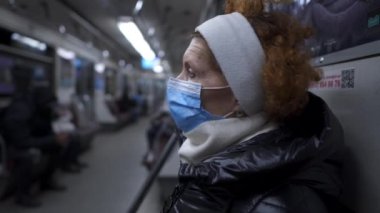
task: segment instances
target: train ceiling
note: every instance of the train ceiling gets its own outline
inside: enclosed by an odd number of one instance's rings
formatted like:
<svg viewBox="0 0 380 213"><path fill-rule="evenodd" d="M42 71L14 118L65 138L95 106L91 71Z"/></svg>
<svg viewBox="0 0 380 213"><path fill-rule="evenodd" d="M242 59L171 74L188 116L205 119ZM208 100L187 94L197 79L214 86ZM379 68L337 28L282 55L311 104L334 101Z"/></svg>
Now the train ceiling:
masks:
<svg viewBox="0 0 380 213"><path fill-rule="evenodd" d="M101 50L106 50L110 52L112 58L116 60L124 59L128 61L139 61L139 55L138 54L120 32L117 26L120 17L133 16L137 24L154 51L162 56L165 52L164 58L169 60L174 72L180 68L183 53L189 42L191 34L203 17L204 20L206 10L210 8L210 3L221 2L217 0L193 0L189 1L171 0L147 0L143 1L143 7L139 13L134 14L134 10L137 0L1 0L0 5L8 8L15 12L32 19L50 28L57 30L62 30L62 25L65 32L73 35L82 41L94 46Z"/></svg>

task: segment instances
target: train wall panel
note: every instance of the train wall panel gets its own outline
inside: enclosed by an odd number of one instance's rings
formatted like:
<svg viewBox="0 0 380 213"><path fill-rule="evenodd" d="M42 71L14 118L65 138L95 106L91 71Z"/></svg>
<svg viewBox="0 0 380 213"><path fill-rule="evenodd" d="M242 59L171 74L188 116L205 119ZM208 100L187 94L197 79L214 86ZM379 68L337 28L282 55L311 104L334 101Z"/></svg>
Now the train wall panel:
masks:
<svg viewBox="0 0 380 213"><path fill-rule="evenodd" d="M344 181L345 179L345 190L343 198L347 204L353 207L360 213L380 212L380 146L380 73L380 56L367 58L338 64L321 67L323 71L324 75L323 79L310 90L325 99L343 125L345 133L345 141L348 148L347 158L345 164Z"/></svg>

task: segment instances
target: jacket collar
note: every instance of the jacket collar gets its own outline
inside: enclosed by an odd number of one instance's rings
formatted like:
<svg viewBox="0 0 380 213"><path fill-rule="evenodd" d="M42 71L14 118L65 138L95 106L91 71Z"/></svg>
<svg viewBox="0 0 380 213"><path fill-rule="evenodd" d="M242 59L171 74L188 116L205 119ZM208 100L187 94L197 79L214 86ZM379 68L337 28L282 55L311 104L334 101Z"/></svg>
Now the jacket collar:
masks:
<svg viewBox="0 0 380 213"><path fill-rule="evenodd" d="M258 132L262 132L264 127L268 122L268 120L263 112L261 112L253 116L242 118L233 118L211 121L203 123L188 133L185 133L186 139L179 150L179 155L182 162L187 163L195 164L209 156L221 151L230 145L238 143L244 138Z"/></svg>
<svg viewBox="0 0 380 213"><path fill-rule="evenodd" d="M241 186L247 187L250 184L254 184L256 188L263 187L285 181L296 174L303 173L301 179L311 183L316 182L320 183L316 188L322 188L326 186L331 186L336 189L335 182L339 179L337 174L325 174L315 175L326 171L313 171L321 167L313 166L316 164L326 164L322 167L334 167L335 169L328 171L336 171L337 164L328 164L332 159L338 156L342 146L341 127L323 100L314 95L310 94L308 104L300 115L293 120L283 124L277 129L257 136L247 141L235 144L212 156L209 156L198 164L181 164L179 175L180 181L189 181L193 179L197 182L208 185L222 185L230 187L234 189L243 190ZM333 162L338 162L342 159L335 158ZM339 125L332 125L332 122L337 123Z"/></svg>

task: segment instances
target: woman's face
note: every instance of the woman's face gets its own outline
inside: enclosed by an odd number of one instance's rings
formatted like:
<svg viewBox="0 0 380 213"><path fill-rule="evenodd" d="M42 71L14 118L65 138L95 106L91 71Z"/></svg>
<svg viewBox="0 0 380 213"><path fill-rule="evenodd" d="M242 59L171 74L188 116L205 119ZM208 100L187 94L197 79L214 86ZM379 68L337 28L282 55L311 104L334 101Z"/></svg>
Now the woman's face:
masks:
<svg viewBox="0 0 380 213"><path fill-rule="evenodd" d="M204 39L196 37L194 37L184 54L182 68L180 75L176 78L183 80L201 83L202 87L221 87L229 85L218 66L214 64L211 56L211 52L208 47ZM235 98L230 88L220 89L214 90L206 89L202 89L201 98L202 107L206 109L209 112L216 115L224 115L234 110L236 103Z"/></svg>

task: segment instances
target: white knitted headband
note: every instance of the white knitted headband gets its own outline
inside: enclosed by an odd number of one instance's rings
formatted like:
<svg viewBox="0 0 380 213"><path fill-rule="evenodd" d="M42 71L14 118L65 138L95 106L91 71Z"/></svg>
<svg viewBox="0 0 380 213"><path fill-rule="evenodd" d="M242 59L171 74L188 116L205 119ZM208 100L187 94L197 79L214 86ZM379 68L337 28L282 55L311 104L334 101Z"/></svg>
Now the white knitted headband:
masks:
<svg viewBox="0 0 380 213"><path fill-rule="evenodd" d="M246 114L251 115L255 114L263 109L264 95L263 93L261 72L265 59L264 51L258 38L254 30L246 18L241 14L236 12L230 14L218 16L205 22L196 28L196 31L200 33L204 38L215 57L224 75L240 105Z"/></svg>

